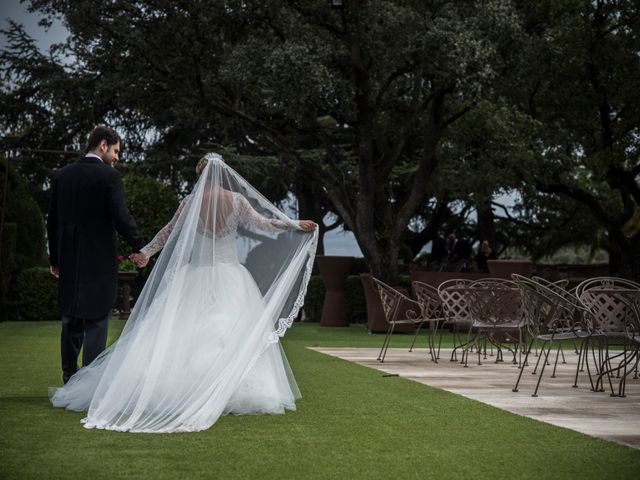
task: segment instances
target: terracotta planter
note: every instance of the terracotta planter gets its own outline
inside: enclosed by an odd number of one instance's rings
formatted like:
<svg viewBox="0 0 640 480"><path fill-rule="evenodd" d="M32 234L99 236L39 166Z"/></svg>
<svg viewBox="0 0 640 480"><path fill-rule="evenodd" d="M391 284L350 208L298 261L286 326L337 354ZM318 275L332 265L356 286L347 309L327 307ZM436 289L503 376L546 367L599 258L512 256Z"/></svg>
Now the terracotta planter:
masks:
<svg viewBox="0 0 640 480"><path fill-rule="evenodd" d="M487 263L491 277L500 278L511 279L511 274L515 273L527 277L532 276L534 264L529 260L513 260L505 259L503 260L488 260Z"/></svg>
<svg viewBox="0 0 640 480"><path fill-rule="evenodd" d="M345 289L347 278L351 268L352 257L332 256L316 256L319 270L325 286L325 295L320 323L323 326L348 326L349 324L345 311Z"/></svg>
<svg viewBox="0 0 640 480"><path fill-rule="evenodd" d="M118 279L119 295L117 307L119 311L119 319L128 319L131 311L131 286L138 274L138 272L124 271L118 271Z"/></svg>

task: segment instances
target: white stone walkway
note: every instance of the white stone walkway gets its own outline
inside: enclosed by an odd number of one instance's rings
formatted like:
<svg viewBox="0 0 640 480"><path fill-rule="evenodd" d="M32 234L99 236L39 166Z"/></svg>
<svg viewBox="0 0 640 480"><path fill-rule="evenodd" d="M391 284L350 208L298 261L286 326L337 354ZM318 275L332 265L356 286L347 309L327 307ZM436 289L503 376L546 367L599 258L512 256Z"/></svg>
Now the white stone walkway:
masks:
<svg viewBox="0 0 640 480"><path fill-rule="evenodd" d="M578 356L571 352L565 352L567 364L559 363L556 378L550 378L553 362L547 366L537 397L532 396L538 376L532 375L533 365L526 368L517 393L512 392L519 370L516 366L508 362L495 364L494 357L488 357L481 366L477 364L477 356L470 355L468 368L456 362L449 362L451 349L442 349L440 362L436 364L427 359L427 349L415 349L411 353L406 349L389 349L384 364L377 362L378 348L311 348L316 351L329 355L445 390L521 415L604 439L621 443L640 449L640 380L628 376L626 398L610 397L610 390L598 393L592 392L586 372L579 375L578 388L572 388Z"/></svg>

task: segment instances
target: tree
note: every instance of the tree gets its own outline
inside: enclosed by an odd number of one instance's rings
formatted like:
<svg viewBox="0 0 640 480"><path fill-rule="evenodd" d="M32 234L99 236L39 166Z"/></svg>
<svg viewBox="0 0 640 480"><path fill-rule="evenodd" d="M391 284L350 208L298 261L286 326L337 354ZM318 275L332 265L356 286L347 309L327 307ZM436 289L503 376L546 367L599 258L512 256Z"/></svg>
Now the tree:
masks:
<svg viewBox="0 0 640 480"><path fill-rule="evenodd" d="M332 208L355 235L373 273L392 280L397 274L397 259L410 218L428 199L427 184L438 164L438 151L447 127L471 109L484 85L488 85L515 21L507 5L500 2L430 2L370 1L346 2L343 9L335 10L322 3L311 4L273 0L250 2L172 2L166 1L114 2L34 0L31 8L63 16L72 36L61 50L75 57L78 78L99 78L93 94L110 101L107 115L126 127L137 123L138 139L154 137L154 144L177 159L202 142L234 144L243 149L276 154L285 162L294 162L306 176L318 183L331 201ZM90 12L101 11L100 28L96 28ZM394 183L391 178L406 178L403 184ZM320 124L319 117L335 120Z"/></svg>
<svg viewBox="0 0 640 480"><path fill-rule="evenodd" d="M591 238L609 252L612 271L636 279L640 277L640 238L626 238L622 227L633 215L640 204L638 141L640 111L634 107L640 99L640 61L637 54L640 49L640 4L632 1L574 1L522 3L521 8L529 39L519 79L517 103L538 125L535 142L531 149L537 153L531 161L520 164L519 173L524 182L529 185L525 199L529 206L546 204L556 211L575 212L574 219L569 219L563 237L572 236L575 242Z"/></svg>
<svg viewBox="0 0 640 480"><path fill-rule="evenodd" d="M598 242L610 251L614 270L638 276L638 245L624 236L621 227L638 206L637 109L638 81L638 6L630 0L461 1L415 0L343 1L343 8L331 8L328 2L270 0L224 1L115 0L110 2L34 0L31 8L63 17L72 35L66 44L55 48L56 57L37 56L18 26L12 26L0 62L8 82L1 99L11 113L0 115L4 130L30 145L60 136L45 124L60 117L70 145L78 145L76 126L104 118L127 132L129 151L144 153L144 162L135 166L183 191L193 180L194 155L211 145L224 146L261 172L264 159L279 159L275 184L295 191L301 209L321 220L330 211L354 234L374 274L392 281L397 275L397 260L405 243L415 251L444 222L453 225L462 222L452 207L461 202L461 213L477 210L479 235L504 243L520 241L534 253L567 242ZM497 217L491 203L496 193L517 190L521 204ZM78 95L55 93L63 85L71 85ZM100 28L96 28L92 14L101 11ZM73 65L63 65L63 54L75 58Z"/></svg>

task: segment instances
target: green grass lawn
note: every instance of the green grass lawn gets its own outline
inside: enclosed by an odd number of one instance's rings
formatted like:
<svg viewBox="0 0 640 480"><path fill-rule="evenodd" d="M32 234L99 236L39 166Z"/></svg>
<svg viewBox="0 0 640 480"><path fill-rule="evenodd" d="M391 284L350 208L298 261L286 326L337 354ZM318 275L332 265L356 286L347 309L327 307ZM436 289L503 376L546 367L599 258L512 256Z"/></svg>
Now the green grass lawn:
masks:
<svg viewBox="0 0 640 480"><path fill-rule="evenodd" d="M396 377L383 377L380 372L308 350L307 346L380 346L382 335L368 335L363 327L324 328L314 324L296 324L282 341L302 392L297 411L278 416L230 416L222 418L206 432L174 434L136 434L84 429L79 422L84 415L50 407L46 387L59 385L59 323L0 323L0 479L111 478L263 478L468 478L639 479L640 451L518 416L466 398ZM391 347L407 346L412 337L400 334L394 338ZM116 338L123 324L115 320L111 325L111 339Z"/></svg>

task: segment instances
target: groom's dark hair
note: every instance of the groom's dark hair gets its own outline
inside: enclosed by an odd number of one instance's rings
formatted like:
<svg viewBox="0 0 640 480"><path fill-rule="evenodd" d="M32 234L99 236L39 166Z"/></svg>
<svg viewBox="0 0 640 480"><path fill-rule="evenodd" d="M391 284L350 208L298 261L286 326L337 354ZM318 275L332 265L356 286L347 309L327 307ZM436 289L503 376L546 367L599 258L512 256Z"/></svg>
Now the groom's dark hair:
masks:
<svg viewBox="0 0 640 480"><path fill-rule="evenodd" d="M109 146L113 145L117 143L122 143L121 138L116 131L104 125L100 125L95 128L89 136L87 146L85 150L85 154L93 150L98 147L102 140L106 140Z"/></svg>

